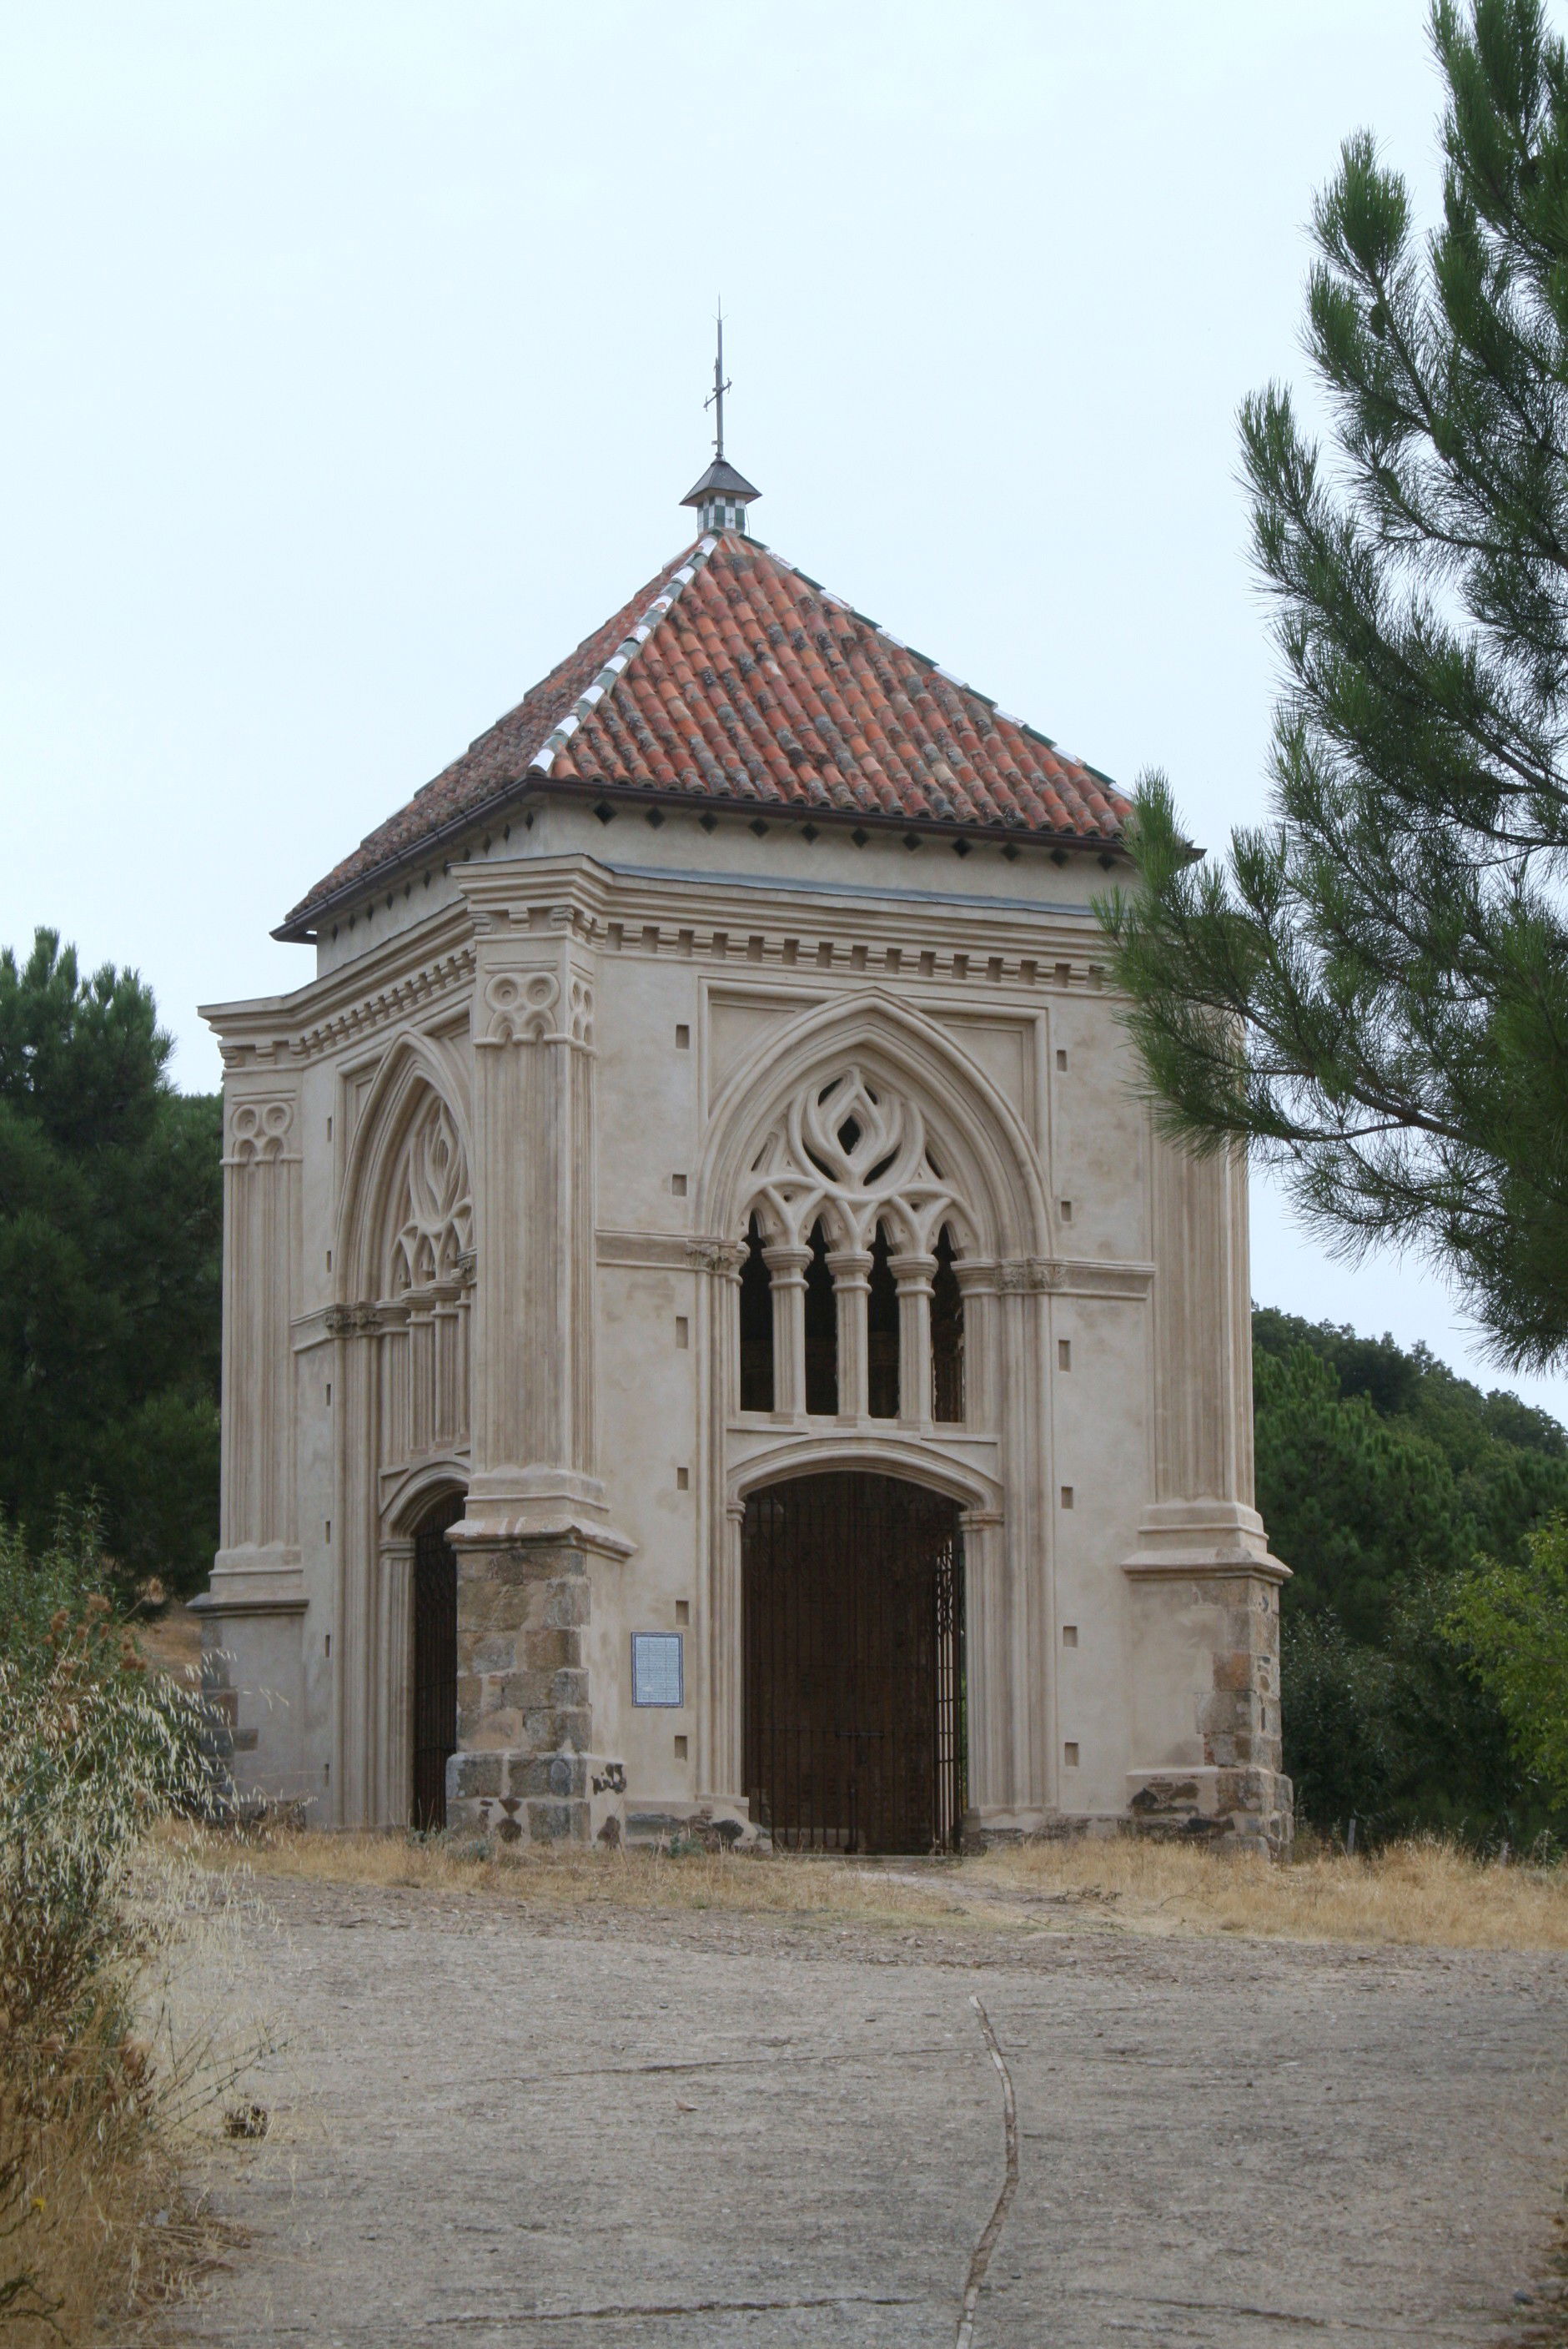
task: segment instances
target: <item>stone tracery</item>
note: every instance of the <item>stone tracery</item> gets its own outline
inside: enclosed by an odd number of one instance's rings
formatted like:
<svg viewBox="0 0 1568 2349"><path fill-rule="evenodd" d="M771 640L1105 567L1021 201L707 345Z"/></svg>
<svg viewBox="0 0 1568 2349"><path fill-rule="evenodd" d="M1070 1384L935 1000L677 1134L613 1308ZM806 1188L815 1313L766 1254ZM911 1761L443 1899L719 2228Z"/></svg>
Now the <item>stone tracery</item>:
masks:
<svg viewBox="0 0 1568 2349"><path fill-rule="evenodd" d="M972 1247L972 1220L934 1154L919 1103L853 1063L825 1080L816 1077L795 1092L752 1160L740 1201L740 1225L754 1269L744 1310L739 1404L778 1414L928 1421L964 1417L962 1301L942 1298L943 1376L936 1376L933 1318L934 1283L951 1283L951 1258ZM758 1286L765 1264L767 1290Z"/></svg>
<svg viewBox="0 0 1568 2349"><path fill-rule="evenodd" d="M965 1246L970 1241L970 1218L933 1154L923 1113L918 1104L852 1065L825 1081L816 1078L795 1093L753 1160L738 1224L742 1234L755 1214L769 1243L796 1247L804 1245L820 1217L836 1247L861 1251L872 1247L879 1222L886 1222L894 1246L906 1253L929 1255L945 1221Z"/></svg>
<svg viewBox="0 0 1568 2349"><path fill-rule="evenodd" d="M459 1278L462 1263L471 1249L472 1212L466 1157L449 1109L433 1095L409 1136L397 1181L391 1249L389 1289L394 1298Z"/></svg>
<svg viewBox="0 0 1568 2349"><path fill-rule="evenodd" d="M386 1262L387 1298L373 1318L382 1343L381 1459L386 1468L463 1449L469 1435L469 1292L472 1264L472 1205L467 1157L453 1113L445 1101L431 1092L407 1133L390 1191Z"/></svg>

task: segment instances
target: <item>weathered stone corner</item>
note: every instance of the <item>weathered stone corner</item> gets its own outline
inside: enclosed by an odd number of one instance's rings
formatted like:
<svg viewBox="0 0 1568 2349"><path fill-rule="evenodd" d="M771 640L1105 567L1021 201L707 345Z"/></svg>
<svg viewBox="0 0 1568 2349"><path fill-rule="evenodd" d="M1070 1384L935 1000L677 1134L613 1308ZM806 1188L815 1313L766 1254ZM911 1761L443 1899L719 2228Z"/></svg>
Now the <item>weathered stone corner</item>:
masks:
<svg viewBox="0 0 1568 2349"><path fill-rule="evenodd" d="M1291 1781L1278 1773L1260 1768L1205 1768L1188 1773L1150 1774L1133 1781L1128 1803L1129 1818L1139 1831L1167 1839L1206 1842L1253 1848L1279 1857L1288 1851L1294 1837L1294 1799Z"/></svg>
<svg viewBox="0 0 1568 2349"><path fill-rule="evenodd" d="M454 1543L458 1557L458 1741L447 1770L448 1826L490 1834L507 1844L554 1845L619 1841L625 1775L622 1763L593 1753L593 1718L587 1641L592 1608L589 1551L577 1544L542 1537Z"/></svg>

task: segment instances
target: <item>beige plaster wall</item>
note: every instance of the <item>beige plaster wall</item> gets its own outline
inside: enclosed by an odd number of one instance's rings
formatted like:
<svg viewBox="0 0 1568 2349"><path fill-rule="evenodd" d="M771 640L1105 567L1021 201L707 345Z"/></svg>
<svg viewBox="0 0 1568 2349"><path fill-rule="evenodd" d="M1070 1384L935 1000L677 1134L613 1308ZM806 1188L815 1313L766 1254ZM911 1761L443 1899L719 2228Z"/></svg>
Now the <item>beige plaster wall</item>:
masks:
<svg viewBox="0 0 1568 2349"><path fill-rule="evenodd" d="M931 1474L978 1512L970 1545L975 1684L980 1806L996 1826L1117 1818L1161 1772L1194 1774L1196 1811L1233 1799L1212 1754L1214 1614L1206 1572L1276 1576L1251 1507L1243 1170L1195 1168L1153 1143L1088 901L1107 879L1092 861L868 842L675 817L651 827L633 810L608 825L557 799L396 891L318 947L316 978L289 997L210 1009L224 1048L230 1123L262 1102L287 1108L287 1165L231 1166L227 1408L223 1547L213 1579L211 1626L246 1689L289 1656L298 1694L234 1769L263 1793L307 1793L328 1819L397 1818L402 1794L397 1558L418 1494L477 1471L474 1525L582 1523L595 1538L590 1633L596 1753L624 1765L627 1812L737 1802L733 1497L770 1463L844 1457ZM966 1082L1017 1161L1008 1250L970 1307L979 1411L964 1430L748 1423L723 1390L733 1290L703 1252L735 1240L701 1185L719 1159L714 1126L746 1093L787 1087L810 1024L841 1016L867 1048L912 1013L946 1041L946 1096ZM496 1046L495 1076L537 1065L502 1055L572 1051L581 1076L555 1093L557 1186L520 1190L593 1256L590 1326L575 1327L561 1284L525 1365L476 1270L474 1392L525 1379L587 1381L592 1457L486 1464L482 1432L387 1475L373 1390L379 1340L351 1325L378 1302L356 1223L398 1054L451 1108L470 1154L489 1074L471 1038L498 999L489 972L566 971L584 1003L577 1040ZM629 1703L631 1632L675 1628L686 1609L686 1706L678 1713ZM475 1197L479 1225L517 1252L516 1280L544 1279L552 1241Z"/></svg>

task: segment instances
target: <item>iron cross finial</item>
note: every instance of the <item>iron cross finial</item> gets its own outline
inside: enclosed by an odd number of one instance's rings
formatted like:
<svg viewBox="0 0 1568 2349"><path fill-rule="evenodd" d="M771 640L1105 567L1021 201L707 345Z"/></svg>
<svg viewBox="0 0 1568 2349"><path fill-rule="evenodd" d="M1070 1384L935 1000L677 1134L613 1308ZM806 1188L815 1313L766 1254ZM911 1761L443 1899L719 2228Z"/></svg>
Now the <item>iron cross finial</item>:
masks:
<svg viewBox="0 0 1568 2349"><path fill-rule="evenodd" d="M721 298L716 321L717 334L716 355L714 372L714 389L704 404L706 409L714 408L716 411L715 450L717 458L722 460L724 454L724 395L732 387L723 374L723 331L722 303Z"/></svg>

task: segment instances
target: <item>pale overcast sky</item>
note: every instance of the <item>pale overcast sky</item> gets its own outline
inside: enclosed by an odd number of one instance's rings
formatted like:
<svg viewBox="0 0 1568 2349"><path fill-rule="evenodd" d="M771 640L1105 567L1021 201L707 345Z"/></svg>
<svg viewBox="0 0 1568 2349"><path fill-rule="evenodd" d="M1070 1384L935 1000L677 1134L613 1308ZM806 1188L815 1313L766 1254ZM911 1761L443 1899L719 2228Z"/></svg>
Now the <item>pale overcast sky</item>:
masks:
<svg viewBox="0 0 1568 2349"><path fill-rule="evenodd" d="M764 491L756 532L835 590L1124 782L1160 763L1204 843L1261 812L1274 662L1246 561L1233 412L1249 388L1305 371L1297 346L1308 207L1350 129L1369 124L1433 206L1437 98L1421 0L810 0L633 6L617 0L253 0L246 7L55 0L0 12L0 172L4 178L0 743L6 817L0 939L24 946L39 922L152 981L187 1087L215 1084L218 1059L195 1005L304 983L311 956L267 936L293 901L686 543L678 499L705 463L711 311L721 289L728 321L730 454ZM1500 1382L1431 1277L1388 1257L1350 1273L1303 1239L1261 1183L1255 1190L1253 1291L1262 1301L1418 1339L1488 1385ZM1522 1383L1568 1416L1568 1378Z"/></svg>

